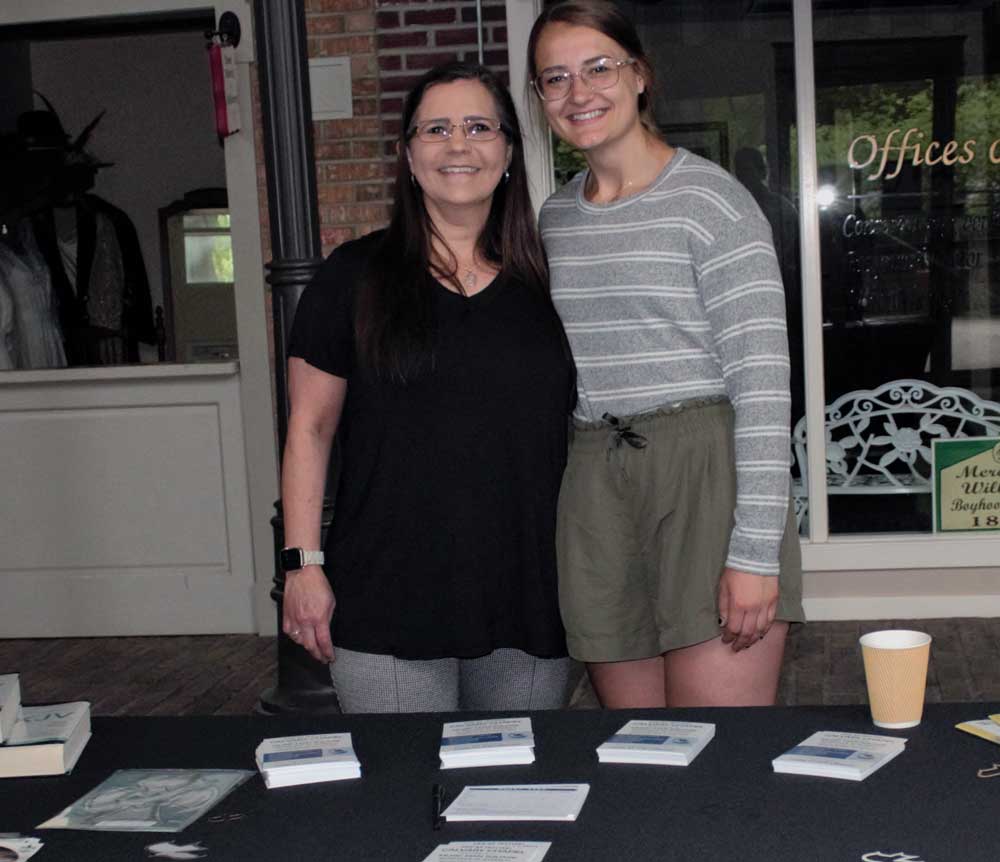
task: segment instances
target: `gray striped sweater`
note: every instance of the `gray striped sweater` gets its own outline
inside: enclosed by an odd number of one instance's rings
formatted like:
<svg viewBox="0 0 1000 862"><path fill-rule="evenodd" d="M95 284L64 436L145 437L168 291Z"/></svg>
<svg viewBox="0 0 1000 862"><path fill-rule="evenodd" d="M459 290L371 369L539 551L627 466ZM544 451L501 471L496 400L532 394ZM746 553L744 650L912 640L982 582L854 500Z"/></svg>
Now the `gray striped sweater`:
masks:
<svg viewBox="0 0 1000 862"><path fill-rule="evenodd" d="M727 566L762 575L776 576L789 495L789 367L783 290L769 225L750 194L731 175L709 161L680 148L657 179L641 194L608 204L594 205L583 198L584 172L547 200L539 218L551 270L552 296L571 344L578 369L578 418L596 421L606 412L624 417L692 399L725 395L734 407L737 492L734 529L728 551Z"/></svg>

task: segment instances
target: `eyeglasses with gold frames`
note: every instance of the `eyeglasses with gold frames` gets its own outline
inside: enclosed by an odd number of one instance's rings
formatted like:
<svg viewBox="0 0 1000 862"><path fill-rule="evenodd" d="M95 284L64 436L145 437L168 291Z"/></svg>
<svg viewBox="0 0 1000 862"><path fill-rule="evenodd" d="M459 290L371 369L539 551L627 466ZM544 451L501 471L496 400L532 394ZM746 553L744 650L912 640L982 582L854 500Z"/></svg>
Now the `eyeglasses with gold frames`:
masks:
<svg viewBox="0 0 1000 862"><path fill-rule="evenodd" d="M421 141L429 143L437 143L446 141L453 135L455 129L462 128L466 141L477 142L488 142L496 139L499 133L504 131L502 123L499 119L484 117L464 117L460 123L453 123L447 118L438 118L426 120L415 124L407 134L407 139L416 138Z"/></svg>

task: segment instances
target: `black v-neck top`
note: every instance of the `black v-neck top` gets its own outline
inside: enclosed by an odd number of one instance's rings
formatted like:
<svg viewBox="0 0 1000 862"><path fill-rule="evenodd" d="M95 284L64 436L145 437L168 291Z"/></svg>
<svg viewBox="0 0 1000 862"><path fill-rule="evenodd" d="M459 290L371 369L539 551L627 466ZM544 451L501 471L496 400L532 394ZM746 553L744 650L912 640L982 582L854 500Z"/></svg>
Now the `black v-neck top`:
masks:
<svg viewBox="0 0 1000 862"><path fill-rule="evenodd" d="M381 231L338 247L322 266L299 300L289 353L330 374L348 379L347 396L339 430L343 459L333 521L326 543L326 567L337 601L331 629L335 646L411 659L480 656L506 646L544 657L566 656L564 633L558 611L554 535L558 491L565 462L573 373L558 319L549 302L502 272L481 292L465 298L421 273L433 293L436 329L433 369L406 385L385 382L358 371L353 332L353 298L373 255L384 254Z"/></svg>

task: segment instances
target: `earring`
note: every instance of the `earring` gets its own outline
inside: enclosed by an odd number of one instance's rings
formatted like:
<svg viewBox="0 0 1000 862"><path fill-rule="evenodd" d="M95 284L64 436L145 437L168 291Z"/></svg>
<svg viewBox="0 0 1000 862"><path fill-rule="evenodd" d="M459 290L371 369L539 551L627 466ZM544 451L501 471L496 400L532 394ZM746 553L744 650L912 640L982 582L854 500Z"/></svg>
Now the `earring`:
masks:
<svg viewBox="0 0 1000 862"><path fill-rule="evenodd" d="M414 175L411 173L409 177L411 183L414 187L418 186Z"/></svg>
<svg viewBox="0 0 1000 862"><path fill-rule="evenodd" d="M508 170L505 170L503 177L505 181L509 181L510 177L510 173L508 168Z"/></svg>

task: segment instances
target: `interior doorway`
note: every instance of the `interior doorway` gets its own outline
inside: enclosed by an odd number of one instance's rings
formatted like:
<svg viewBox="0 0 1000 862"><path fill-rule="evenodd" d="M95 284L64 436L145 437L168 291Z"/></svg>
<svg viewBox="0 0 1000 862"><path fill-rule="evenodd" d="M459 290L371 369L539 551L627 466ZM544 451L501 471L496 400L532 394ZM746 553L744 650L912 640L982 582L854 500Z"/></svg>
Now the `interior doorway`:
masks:
<svg viewBox="0 0 1000 862"><path fill-rule="evenodd" d="M86 195L107 204L130 222L144 276L148 325L119 350L97 352L43 366L22 365L0 374L0 436L20 443L30 435L48 442L89 440L93 447L75 462L64 452L52 452L60 467L27 496L35 515L10 507L45 548L14 553L0 567L1 631L24 636L273 631L271 506L278 493L249 68L254 55L250 4L151 0L139 2L42 0L27 7L0 9L0 59L10 73L0 85L0 134L18 132L18 119L29 113L54 113L70 147L87 135L79 150L96 169ZM211 239L210 262L216 262L223 220L229 257L215 268L226 277L194 280L194 306L212 307L226 326L201 344L196 312L182 354L167 355L164 305L180 291L182 307L192 280L175 281L161 234L160 209L208 189L221 192L226 206L213 209L214 226L194 225L179 241L193 248ZM235 11L244 27L237 63L241 131L222 142L216 136L205 36L224 11ZM75 287L73 267L81 258L72 233L80 219L53 220L57 252L50 269ZM71 511L60 491L75 479L97 499L71 524L53 525L44 513ZM136 521L123 531L120 518Z"/></svg>
<svg viewBox="0 0 1000 862"><path fill-rule="evenodd" d="M158 208L203 188L226 188L225 152L214 134L214 110L205 54L205 32L215 28L210 10L180 14L131 16L102 24L86 19L22 25L0 29L0 55L6 59L0 106L0 135L4 141L5 189L0 215L19 249L37 252L51 276L54 338L65 343L65 351L28 350L18 343L14 367L21 369L147 363L176 356L171 310L201 286L175 291L189 281L169 266L158 217ZM199 304L216 306L214 317L229 324L214 340L233 349L236 340L231 248L221 249L216 241L212 258L221 259L214 293ZM211 346L203 341L181 351L182 362L212 358ZM22 316L14 340L27 343L38 337ZM182 246L215 241L215 237L180 237Z"/></svg>

